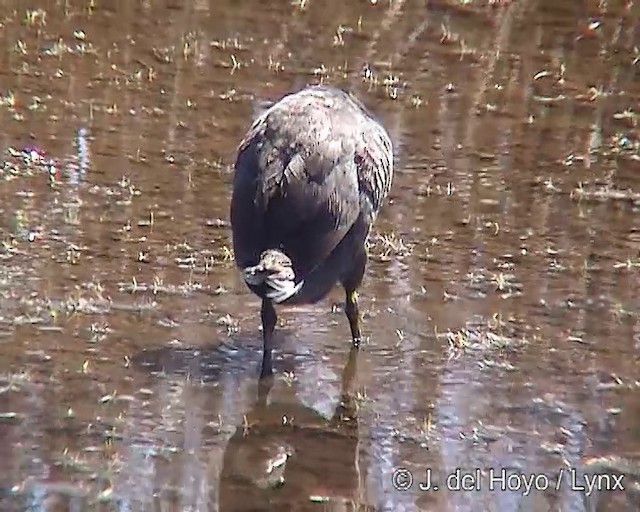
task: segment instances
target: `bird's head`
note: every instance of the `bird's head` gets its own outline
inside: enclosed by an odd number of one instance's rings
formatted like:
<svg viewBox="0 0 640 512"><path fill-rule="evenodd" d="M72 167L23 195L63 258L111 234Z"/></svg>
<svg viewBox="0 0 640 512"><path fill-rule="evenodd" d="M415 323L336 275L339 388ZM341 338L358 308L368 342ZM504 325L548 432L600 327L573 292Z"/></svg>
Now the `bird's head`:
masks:
<svg viewBox="0 0 640 512"><path fill-rule="evenodd" d="M252 285L259 285L267 278L286 281L294 281L295 275L291 259L281 251L276 249L270 249L263 252L257 265L245 268L243 272L245 281Z"/></svg>

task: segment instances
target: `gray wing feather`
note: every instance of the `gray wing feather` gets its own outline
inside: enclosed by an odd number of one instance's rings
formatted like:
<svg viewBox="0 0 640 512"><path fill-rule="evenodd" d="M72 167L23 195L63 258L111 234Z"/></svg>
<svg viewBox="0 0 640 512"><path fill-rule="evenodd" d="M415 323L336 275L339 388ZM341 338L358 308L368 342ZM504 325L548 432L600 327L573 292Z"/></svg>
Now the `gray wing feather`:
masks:
<svg viewBox="0 0 640 512"><path fill-rule="evenodd" d="M373 222L390 190L393 176L393 153L391 140L382 127L372 120L365 133L363 143L359 146L356 156L356 162L358 170L358 179L361 196L364 201L364 208L370 216L369 221Z"/></svg>

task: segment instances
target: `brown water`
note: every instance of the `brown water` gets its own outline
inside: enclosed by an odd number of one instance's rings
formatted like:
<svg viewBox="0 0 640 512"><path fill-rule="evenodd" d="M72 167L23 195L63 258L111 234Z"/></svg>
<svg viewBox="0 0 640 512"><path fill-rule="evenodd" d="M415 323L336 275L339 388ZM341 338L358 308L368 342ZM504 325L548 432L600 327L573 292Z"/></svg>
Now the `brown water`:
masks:
<svg viewBox="0 0 640 512"><path fill-rule="evenodd" d="M640 472L640 3L634 0L565 2L546 0L488 1L191 1L0 1L0 151L0 511L162 511L305 510L552 511L639 510ZM397 166L391 197L377 223L362 298L368 344L352 355L340 291L316 306L282 312L275 381L271 389L257 389L260 356L259 303L241 284L229 255L228 202L234 150L254 114L284 94L319 81L351 88L381 118L395 142ZM538 491L490 489L491 472L538 475ZM586 495L570 484L584 483L584 474L623 475L623 489ZM446 491L447 476L457 469L473 474L480 467L479 490ZM395 490L392 476L400 467L414 473L412 489ZM429 468L440 491L422 492L417 485ZM396 484L406 483L406 474L396 472Z"/></svg>

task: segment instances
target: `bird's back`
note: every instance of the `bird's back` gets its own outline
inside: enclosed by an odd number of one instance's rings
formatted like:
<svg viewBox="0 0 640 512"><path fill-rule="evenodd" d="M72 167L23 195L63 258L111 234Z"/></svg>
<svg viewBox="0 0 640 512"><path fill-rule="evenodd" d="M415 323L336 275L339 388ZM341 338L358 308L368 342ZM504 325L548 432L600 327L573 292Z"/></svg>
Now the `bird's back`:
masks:
<svg viewBox="0 0 640 512"><path fill-rule="evenodd" d="M235 169L231 216L236 262L240 268L255 265L264 249L279 248L291 259L296 275L303 276L317 266L332 251L362 214L368 225L372 222L389 190L393 171L391 142L387 133L368 113L360 103L345 92L328 87L316 86L285 97L266 111L255 121L239 146Z"/></svg>

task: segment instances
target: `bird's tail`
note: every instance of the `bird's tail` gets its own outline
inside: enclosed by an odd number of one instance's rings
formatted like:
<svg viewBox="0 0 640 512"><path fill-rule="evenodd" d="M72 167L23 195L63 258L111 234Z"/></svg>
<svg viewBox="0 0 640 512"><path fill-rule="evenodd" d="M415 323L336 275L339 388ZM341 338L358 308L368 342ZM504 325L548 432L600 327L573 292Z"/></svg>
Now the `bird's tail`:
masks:
<svg viewBox="0 0 640 512"><path fill-rule="evenodd" d="M295 282L295 275L292 264L291 259L279 250L271 249L263 252L257 265L246 267L242 271L245 282L252 287L265 287L265 296L276 303L281 303L292 297L302 288L304 281Z"/></svg>

